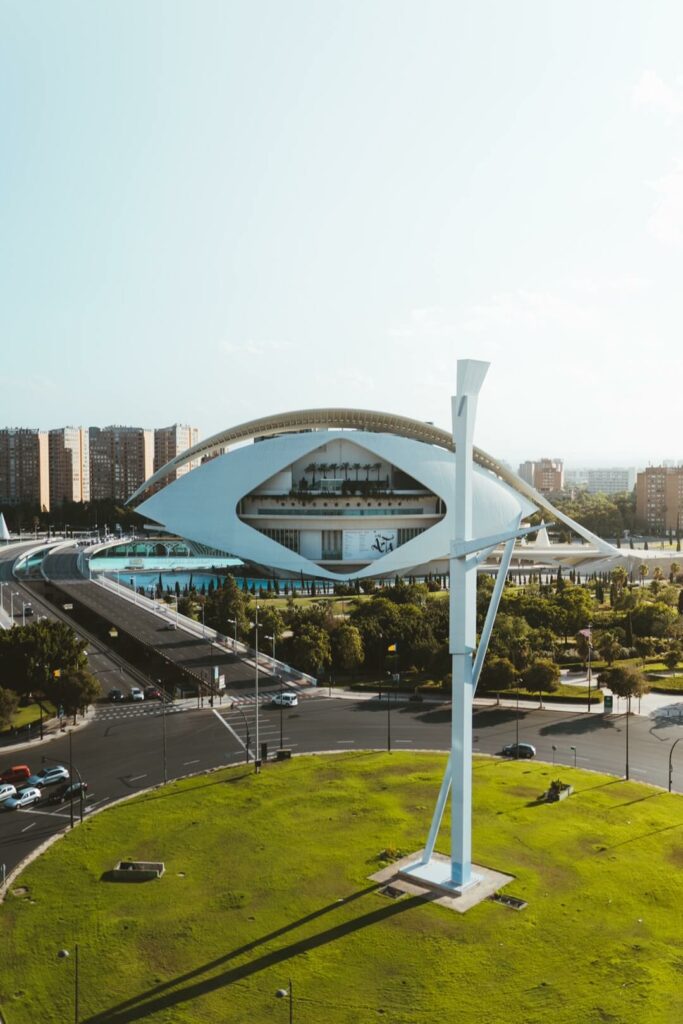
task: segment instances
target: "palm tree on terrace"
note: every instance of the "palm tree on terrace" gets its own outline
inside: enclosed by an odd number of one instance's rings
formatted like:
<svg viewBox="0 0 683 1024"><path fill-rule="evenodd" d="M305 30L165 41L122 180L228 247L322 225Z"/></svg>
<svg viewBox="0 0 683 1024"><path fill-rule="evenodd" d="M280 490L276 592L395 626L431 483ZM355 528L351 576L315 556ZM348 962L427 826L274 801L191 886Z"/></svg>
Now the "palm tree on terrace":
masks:
<svg viewBox="0 0 683 1024"><path fill-rule="evenodd" d="M315 475L317 467L314 461L305 467L305 473L312 473L312 485L314 488L316 482Z"/></svg>
<svg viewBox="0 0 683 1024"><path fill-rule="evenodd" d="M356 462L352 465L352 469L355 471L356 477L356 482L358 482L358 475L361 468L361 464L357 462Z"/></svg>
<svg viewBox="0 0 683 1024"><path fill-rule="evenodd" d="M382 465L380 462L376 462L378 463L373 464L373 469L376 471L377 475L377 481L379 484L379 476L381 469Z"/></svg>
<svg viewBox="0 0 683 1024"><path fill-rule="evenodd" d="M638 571L640 578L640 584L642 588L642 586L645 578L648 576L649 572L648 566L642 563L639 567Z"/></svg>
<svg viewBox="0 0 683 1024"><path fill-rule="evenodd" d="M366 481L370 480L369 479L369 473L372 467L372 465L368 463L364 464L363 464L362 468L366 473Z"/></svg>
<svg viewBox="0 0 683 1024"><path fill-rule="evenodd" d="M320 473L321 473L324 480L328 479L327 478L327 473L330 466L326 463L321 463L317 466Z"/></svg>
<svg viewBox="0 0 683 1024"><path fill-rule="evenodd" d="M339 468L344 472L345 480L348 480L348 473L350 466L349 462L343 462L340 466Z"/></svg>

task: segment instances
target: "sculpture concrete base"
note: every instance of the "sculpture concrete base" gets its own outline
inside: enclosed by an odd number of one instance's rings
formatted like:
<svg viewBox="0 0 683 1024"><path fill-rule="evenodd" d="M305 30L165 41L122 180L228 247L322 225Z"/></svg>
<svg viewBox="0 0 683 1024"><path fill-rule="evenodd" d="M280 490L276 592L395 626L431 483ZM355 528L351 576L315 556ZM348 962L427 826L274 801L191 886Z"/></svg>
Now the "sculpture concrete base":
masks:
<svg viewBox="0 0 683 1024"><path fill-rule="evenodd" d="M481 865L472 865L473 871L471 883L465 886L457 886L450 880L451 865L450 858L436 852L429 861L422 863L422 850L393 863L370 877L374 881L412 895L421 895L448 908L463 913L494 894L514 880L514 877Z"/></svg>

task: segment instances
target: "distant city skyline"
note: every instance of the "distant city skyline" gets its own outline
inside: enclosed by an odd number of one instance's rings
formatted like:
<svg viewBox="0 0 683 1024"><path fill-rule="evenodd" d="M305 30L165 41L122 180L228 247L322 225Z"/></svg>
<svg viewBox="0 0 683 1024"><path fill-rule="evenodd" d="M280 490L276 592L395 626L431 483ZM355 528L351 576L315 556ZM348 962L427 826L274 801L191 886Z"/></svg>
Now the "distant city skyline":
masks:
<svg viewBox="0 0 683 1024"><path fill-rule="evenodd" d="M649 6L628 0L461 4L438 0L399 5L387 0L333 4L155 0L134 6L59 2L34 5L9 0L0 7L0 214L3 243L0 249L0 421L50 430L66 425L193 423L203 437L258 416L323 405L375 409L433 421L448 430L458 357L492 362L479 404L475 444L514 466L542 454L574 466L641 466L680 459L677 390L683 371L679 326L683 320L683 84L680 67L683 6L672 0Z"/></svg>

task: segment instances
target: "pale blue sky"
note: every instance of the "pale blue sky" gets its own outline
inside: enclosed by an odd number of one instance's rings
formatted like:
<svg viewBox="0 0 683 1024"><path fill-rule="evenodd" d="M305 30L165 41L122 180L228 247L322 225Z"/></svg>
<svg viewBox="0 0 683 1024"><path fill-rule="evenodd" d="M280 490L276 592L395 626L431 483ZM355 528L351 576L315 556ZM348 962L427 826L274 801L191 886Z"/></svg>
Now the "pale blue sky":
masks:
<svg viewBox="0 0 683 1024"><path fill-rule="evenodd" d="M681 421L683 278L683 4L626 0L499 0L384 2L373 0L234 2L6 0L0 6L0 426L196 423L203 436L254 416L298 407L348 405L393 411L447 425L457 357L493 361L480 401L476 443L511 463L548 454L571 464L643 464L683 456Z"/></svg>

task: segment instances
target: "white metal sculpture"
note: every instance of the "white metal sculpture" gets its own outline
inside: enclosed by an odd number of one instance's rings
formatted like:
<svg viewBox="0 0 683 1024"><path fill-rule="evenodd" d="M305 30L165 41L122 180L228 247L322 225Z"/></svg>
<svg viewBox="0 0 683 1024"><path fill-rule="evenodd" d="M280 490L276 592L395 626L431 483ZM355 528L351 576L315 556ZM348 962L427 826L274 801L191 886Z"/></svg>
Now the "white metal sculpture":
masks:
<svg viewBox="0 0 683 1024"><path fill-rule="evenodd" d="M519 529L519 519L515 529L495 535L473 539L476 533L473 522L473 434L478 395L488 369L489 363L470 360L458 361L458 393L452 401L453 435L455 447L455 500L454 534L450 555L450 621L449 644L452 657L452 717L451 748L424 852L419 862L404 869L401 873L446 889L460 891L479 880L472 870L471 850L472 794L472 703L516 539L538 526ZM476 644L476 566L500 544L505 545L478 648ZM434 857L434 849L449 791L451 795L451 846L450 865Z"/></svg>

